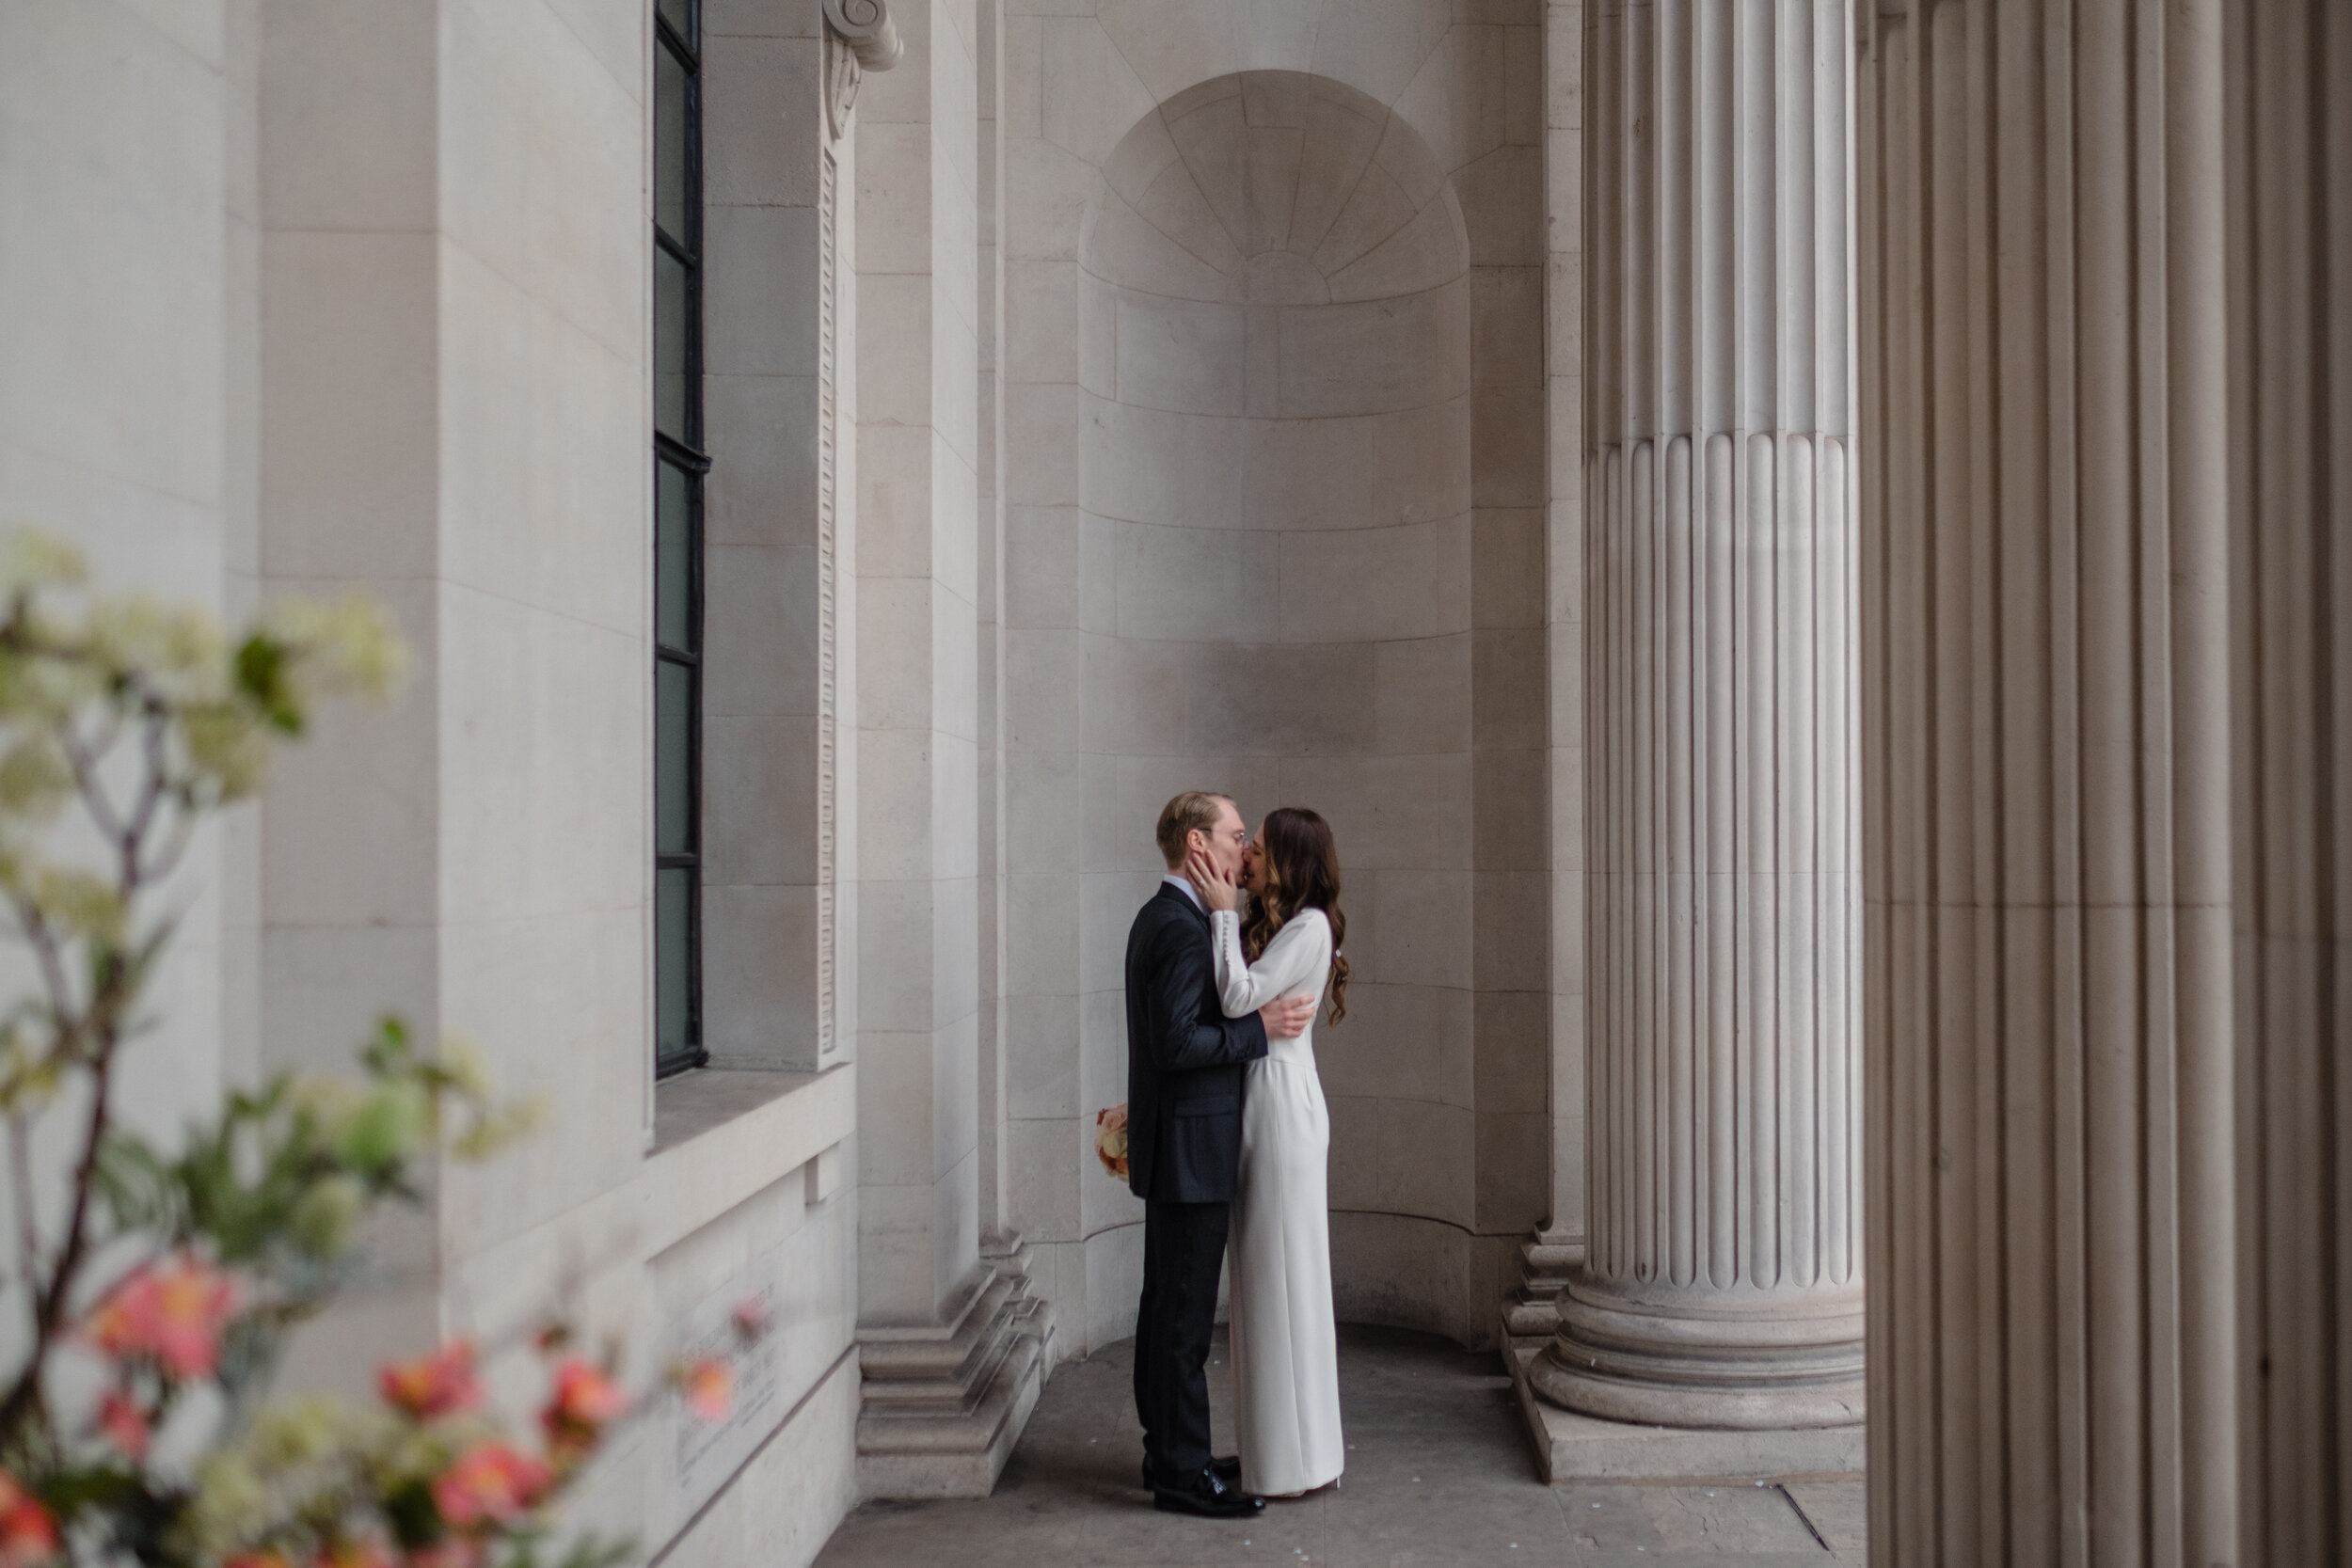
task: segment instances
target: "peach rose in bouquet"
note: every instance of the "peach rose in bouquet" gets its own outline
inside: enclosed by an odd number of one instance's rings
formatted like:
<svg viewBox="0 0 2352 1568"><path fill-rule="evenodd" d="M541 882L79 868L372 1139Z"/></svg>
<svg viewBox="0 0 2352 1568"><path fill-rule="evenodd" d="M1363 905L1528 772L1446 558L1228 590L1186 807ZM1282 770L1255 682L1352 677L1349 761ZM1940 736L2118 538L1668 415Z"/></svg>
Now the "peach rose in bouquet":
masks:
<svg viewBox="0 0 2352 1568"><path fill-rule="evenodd" d="M1098 1111L1096 1118L1095 1146L1098 1158L1108 1174L1123 1181L1129 1178L1128 1107L1121 1104Z"/></svg>

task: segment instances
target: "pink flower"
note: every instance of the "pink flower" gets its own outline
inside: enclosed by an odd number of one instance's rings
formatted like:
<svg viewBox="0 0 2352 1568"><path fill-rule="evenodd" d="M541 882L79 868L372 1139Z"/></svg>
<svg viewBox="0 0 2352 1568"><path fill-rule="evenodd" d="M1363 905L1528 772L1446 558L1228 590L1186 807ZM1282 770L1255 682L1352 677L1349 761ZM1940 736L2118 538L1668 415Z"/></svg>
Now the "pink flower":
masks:
<svg viewBox="0 0 2352 1568"><path fill-rule="evenodd" d="M40 1500L24 1489L8 1475L0 1471L0 1568L30 1568L51 1561L57 1554L61 1539L54 1517Z"/></svg>
<svg viewBox="0 0 2352 1568"><path fill-rule="evenodd" d="M160 1265L143 1265L122 1279L101 1303L87 1323L87 1336L105 1354L118 1357L151 1355L171 1374L182 1379L210 1376L216 1368L221 1332L238 1308L238 1290L231 1277L193 1259L182 1256Z"/></svg>
<svg viewBox="0 0 2352 1568"><path fill-rule="evenodd" d="M551 1449L560 1459L571 1459L594 1447L600 1436L603 1426L626 1410L627 1399L605 1372L585 1360L572 1357L557 1367L554 1390L540 1418Z"/></svg>
<svg viewBox="0 0 2352 1568"><path fill-rule="evenodd" d="M732 1370L724 1360L706 1356L686 1368L680 1377L680 1385L688 1410L698 1419L712 1423L723 1420L729 1413L732 1403Z"/></svg>
<svg viewBox="0 0 2352 1568"><path fill-rule="evenodd" d="M386 1365L378 1370L379 1386L385 1401L420 1420L469 1410L479 1403L483 1393L474 1375L475 1350L469 1340L455 1339L425 1357L410 1362Z"/></svg>
<svg viewBox="0 0 2352 1568"><path fill-rule="evenodd" d="M143 1461L149 1449L151 1433L148 1417L125 1392L119 1388L109 1390L103 1400L98 1418L98 1428L109 1441L135 1464Z"/></svg>
<svg viewBox="0 0 2352 1568"><path fill-rule="evenodd" d="M755 1341L765 1336L771 1327L771 1320L769 1305L762 1297L749 1297L739 1303L732 1311L732 1321L739 1337L746 1342Z"/></svg>
<svg viewBox="0 0 2352 1568"><path fill-rule="evenodd" d="M553 1481L548 1465L502 1443L485 1442L463 1453L433 1484L433 1496L443 1519L453 1527L463 1530L485 1524L505 1525L531 1509L543 1497Z"/></svg>

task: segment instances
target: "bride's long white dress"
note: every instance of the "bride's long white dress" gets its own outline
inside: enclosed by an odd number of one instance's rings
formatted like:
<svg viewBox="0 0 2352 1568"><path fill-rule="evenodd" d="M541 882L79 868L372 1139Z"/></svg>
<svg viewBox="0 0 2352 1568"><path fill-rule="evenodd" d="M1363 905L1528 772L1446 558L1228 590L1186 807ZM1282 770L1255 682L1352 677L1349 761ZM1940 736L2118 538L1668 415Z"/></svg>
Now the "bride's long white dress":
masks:
<svg viewBox="0 0 2352 1568"><path fill-rule="evenodd" d="M1245 1492L1279 1496L1312 1490L1339 1479L1345 1464L1338 1386L1327 1199L1329 1125L1312 1053L1312 1026L1295 1039L1270 1040L1268 1055L1248 1068L1239 1174L1228 1254L1238 1449ZM1284 995L1323 993L1334 954L1328 923L1320 911L1307 910L1293 917L1272 939L1255 965L1246 963L1235 912L1215 913L1216 972L1225 1013L1237 1018Z"/></svg>

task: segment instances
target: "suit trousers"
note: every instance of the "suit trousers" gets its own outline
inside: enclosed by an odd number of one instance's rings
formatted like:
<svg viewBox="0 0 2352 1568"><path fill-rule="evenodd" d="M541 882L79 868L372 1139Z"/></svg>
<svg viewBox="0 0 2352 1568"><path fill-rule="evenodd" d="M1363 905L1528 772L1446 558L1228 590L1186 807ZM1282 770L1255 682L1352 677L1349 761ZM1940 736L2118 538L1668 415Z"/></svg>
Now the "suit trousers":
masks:
<svg viewBox="0 0 2352 1568"><path fill-rule="evenodd" d="M1134 1380L1137 1413L1144 1431L1145 1451L1156 1476L1170 1484L1197 1474L1212 1460L1210 1411L1205 1368L1212 1337L1219 1277L1230 1228L1230 1204L1146 1201L1144 1280L1136 1330Z"/></svg>

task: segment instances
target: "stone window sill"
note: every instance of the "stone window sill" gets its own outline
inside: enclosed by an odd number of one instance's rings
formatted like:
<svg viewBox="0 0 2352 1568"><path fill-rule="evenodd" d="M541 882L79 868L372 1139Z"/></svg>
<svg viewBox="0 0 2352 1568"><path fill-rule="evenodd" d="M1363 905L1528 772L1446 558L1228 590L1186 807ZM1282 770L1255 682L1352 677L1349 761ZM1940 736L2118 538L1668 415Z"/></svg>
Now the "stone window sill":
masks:
<svg viewBox="0 0 2352 1568"><path fill-rule="evenodd" d="M655 1139L647 1157L647 1173L669 1197L664 1212L680 1236L775 1180L803 1169L809 1204L822 1203L839 1187L843 1173L843 1145L855 1127L855 1064L843 1064L814 1074L735 1069L706 1069L663 1082L656 1086Z"/></svg>
<svg viewBox="0 0 2352 1568"><path fill-rule="evenodd" d="M650 1172L688 1191L705 1186L739 1196L803 1165L809 1167L809 1202L824 1201L840 1183L843 1141L854 1131L859 1111L859 1081L853 1062L818 1072L745 1072L736 1068L707 1068L654 1085L654 1147L645 1154Z"/></svg>
<svg viewBox="0 0 2352 1568"><path fill-rule="evenodd" d="M707 1068L661 1081L655 1086L655 1121L652 1152L658 1154L675 1148L746 1115L752 1115L815 1084L821 1075L809 1073Z"/></svg>

